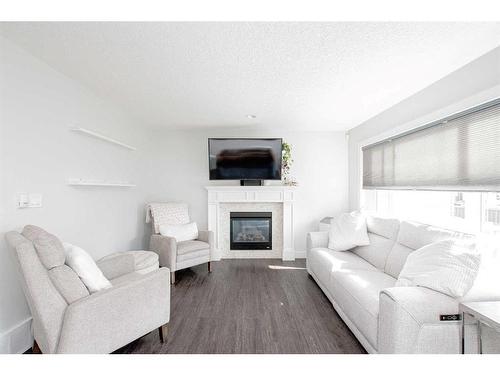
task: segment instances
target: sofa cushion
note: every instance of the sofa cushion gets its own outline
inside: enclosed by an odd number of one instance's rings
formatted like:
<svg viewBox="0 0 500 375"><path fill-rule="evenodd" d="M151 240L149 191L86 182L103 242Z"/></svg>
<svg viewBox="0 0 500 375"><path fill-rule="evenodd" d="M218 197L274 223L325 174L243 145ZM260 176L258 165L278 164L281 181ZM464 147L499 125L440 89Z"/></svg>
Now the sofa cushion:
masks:
<svg viewBox="0 0 500 375"><path fill-rule="evenodd" d="M307 260L307 266L324 286L328 288L332 272L344 269L352 270L357 269L376 270L375 267L360 257L350 252L339 252L325 248L315 248L310 250Z"/></svg>
<svg viewBox="0 0 500 375"><path fill-rule="evenodd" d="M209 244L205 242L196 240L191 240L187 241L177 242L177 254L179 255L206 249L210 248Z"/></svg>
<svg viewBox="0 0 500 375"><path fill-rule="evenodd" d="M379 311L379 295L381 291L387 288L393 287L396 283L396 279L376 269L369 270L365 269L342 269L332 273L330 285L330 291L338 305L366 338L374 348L377 348L378 317Z"/></svg>
<svg viewBox="0 0 500 375"><path fill-rule="evenodd" d="M465 240L472 240L473 236L466 234L415 222L402 221L401 223L397 239L387 258L386 264L384 268L385 272L396 278L398 277L401 270L405 263L407 257L412 251L434 242L450 239Z"/></svg>
<svg viewBox="0 0 500 375"><path fill-rule="evenodd" d="M32 242L43 265L49 270L55 267L63 265L65 261L65 255L64 248L60 240L55 236L38 227L32 225L28 225L24 227L22 234Z"/></svg>
<svg viewBox="0 0 500 375"><path fill-rule="evenodd" d="M50 278L54 285L60 293L64 298L68 304L70 304L76 301L89 295L89 292L83 283L75 272L71 268L66 265L62 265L53 268L48 271Z"/></svg>
<svg viewBox="0 0 500 375"><path fill-rule="evenodd" d="M395 240L397 237L400 225L400 221L398 219L377 217L375 216L367 216L366 220L368 232L370 232L389 239Z"/></svg>
<svg viewBox="0 0 500 375"><path fill-rule="evenodd" d="M370 244L366 246L359 246L351 251L352 252L370 263L380 270L384 270L384 269L388 254L389 254L394 244L394 239L389 239L374 233L368 233Z"/></svg>
<svg viewBox="0 0 500 375"><path fill-rule="evenodd" d="M380 270L384 270L387 257L393 246L396 239L399 228L399 220L395 219L381 218L380 217L368 216L366 220L367 221L368 235L370 240L370 244L366 246L360 246L352 250L356 254L369 262Z"/></svg>

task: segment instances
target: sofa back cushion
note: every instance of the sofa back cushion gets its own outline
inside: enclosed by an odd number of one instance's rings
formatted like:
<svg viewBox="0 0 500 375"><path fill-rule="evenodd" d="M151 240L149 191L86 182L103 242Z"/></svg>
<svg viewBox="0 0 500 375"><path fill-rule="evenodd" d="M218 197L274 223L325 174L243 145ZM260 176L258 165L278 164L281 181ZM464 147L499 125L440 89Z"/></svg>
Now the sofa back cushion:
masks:
<svg viewBox="0 0 500 375"><path fill-rule="evenodd" d="M404 265L409 254L413 251L434 242L451 239L462 240L472 240L474 236L425 224L406 221L402 221L400 224L399 232L395 243L388 255L384 270L388 274L397 279Z"/></svg>
<svg viewBox="0 0 500 375"><path fill-rule="evenodd" d="M356 247L352 252L358 255L379 269L384 270L388 254L391 250L396 240L399 228L399 220L372 216L368 216L366 220L367 224L368 234L370 241L369 245Z"/></svg>

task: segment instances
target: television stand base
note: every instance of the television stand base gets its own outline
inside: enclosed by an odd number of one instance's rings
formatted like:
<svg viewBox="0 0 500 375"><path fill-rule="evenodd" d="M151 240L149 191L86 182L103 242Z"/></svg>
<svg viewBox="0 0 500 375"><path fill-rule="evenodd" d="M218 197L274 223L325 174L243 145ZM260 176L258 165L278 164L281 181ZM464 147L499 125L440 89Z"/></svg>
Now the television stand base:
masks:
<svg viewBox="0 0 500 375"><path fill-rule="evenodd" d="M240 186L263 186L264 184L264 180L240 180Z"/></svg>

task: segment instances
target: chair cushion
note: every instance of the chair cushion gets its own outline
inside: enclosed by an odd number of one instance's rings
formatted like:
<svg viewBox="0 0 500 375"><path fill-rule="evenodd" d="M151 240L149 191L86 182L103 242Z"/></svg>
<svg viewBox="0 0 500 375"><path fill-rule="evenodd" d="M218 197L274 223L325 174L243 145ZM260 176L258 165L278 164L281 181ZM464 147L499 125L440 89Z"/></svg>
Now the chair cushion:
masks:
<svg viewBox="0 0 500 375"><path fill-rule="evenodd" d="M180 242L190 240L196 240L198 237L198 228L196 222L192 222L187 224L175 224L177 225L170 224L163 224L159 225L160 235L166 236L175 238L177 242Z"/></svg>
<svg viewBox="0 0 500 375"><path fill-rule="evenodd" d="M40 260L45 267L50 270L51 269L58 266L62 266L65 262L65 255L64 248L60 240L55 236L38 227L32 225L26 225L24 228L22 233L24 237L28 238L33 244Z"/></svg>
<svg viewBox="0 0 500 375"><path fill-rule="evenodd" d="M180 255L189 253L210 248L209 244L205 242L196 240L191 240L187 241L177 242L177 254Z"/></svg>
<svg viewBox="0 0 500 375"><path fill-rule="evenodd" d="M53 268L48 271L50 278L54 285L60 293L64 298L68 304L70 304L84 297L89 296L89 292L83 283L75 272L71 268L66 265L62 265Z"/></svg>
<svg viewBox="0 0 500 375"><path fill-rule="evenodd" d="M374 348L377 348L378 317L379 311L379 295L381 291L395 285L396 279L376 269L371 270L365 269L342 269L332 273L331 283L329 288L337 303L340 307L367 339Z"/></svg>
<svg viewBox="0 0 500 375"><path fill-rule="evenodd" d="M210 251L209 247L204 249L195 251L183 254L178 255L176 260L178 264L186 261L189 260L197 258L203 258L209 256L210 256Z"/></svg>

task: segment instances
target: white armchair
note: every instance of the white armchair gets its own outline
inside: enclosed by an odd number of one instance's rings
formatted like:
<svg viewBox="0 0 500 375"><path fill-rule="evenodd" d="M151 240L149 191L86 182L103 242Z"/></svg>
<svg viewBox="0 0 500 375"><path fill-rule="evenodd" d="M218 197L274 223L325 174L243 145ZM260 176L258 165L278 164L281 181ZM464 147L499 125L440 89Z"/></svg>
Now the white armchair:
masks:
<svg viewBox="0 0 500 375"><path fill-rule="evenodd" d="M177 242L175 238L161 235L159 229L160 225L166 224L171 225L175 225L188 224L190 221L188 207L187 203L152 203L147 205L147 222L151 221L153 233L150 240L150 250L156 252L159 256L160 267L169 267L171 274L171 283L175 284L175 271L206 263L208 264L208 272L211 272L211 254L214 244L214 234L210 231L198 230L198 239Z"/></svg>

